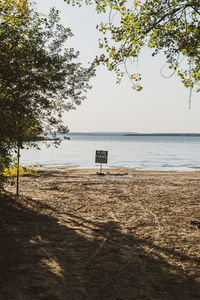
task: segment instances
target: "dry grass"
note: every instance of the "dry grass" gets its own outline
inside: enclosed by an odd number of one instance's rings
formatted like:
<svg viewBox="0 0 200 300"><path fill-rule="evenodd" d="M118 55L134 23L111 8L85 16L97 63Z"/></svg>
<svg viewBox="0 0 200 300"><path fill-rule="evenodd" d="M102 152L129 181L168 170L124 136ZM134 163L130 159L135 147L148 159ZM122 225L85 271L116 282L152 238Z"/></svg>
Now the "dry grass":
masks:
<svg viewBox="0 0 200 300"><path fill-rule="evenodd" d="M8 250L0 251L0 258L4 266L4 271L1 275L0 299L70 299L109 299L122 300L143 299L168 300L172 299L191 300L200 299L200 230L198 226L200 219L200 173L138 172L126 169L117 169L109 170L108 176L97 176L94 170L72 170L68 169L52 170L41 171L40 177L21 177L20 191L22 196L9 201L4 198L1 202L1 215L0 224L3 224L2 238ZM127 173L131 176L112 176ZM14 191L14 187L8 186L8 191Z"/></svg>

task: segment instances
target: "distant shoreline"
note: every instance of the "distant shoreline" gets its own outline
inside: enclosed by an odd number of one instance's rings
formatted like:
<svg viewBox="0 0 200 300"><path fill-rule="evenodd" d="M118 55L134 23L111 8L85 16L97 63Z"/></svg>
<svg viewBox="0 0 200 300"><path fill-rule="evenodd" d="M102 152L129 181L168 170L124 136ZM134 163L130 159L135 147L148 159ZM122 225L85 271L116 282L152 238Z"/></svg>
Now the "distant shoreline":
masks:
<svg viewBox="0 0 200 300"><path fill-rule="evenodd" d="M124 136L160 136L164 137L162 136L178 137L200 137L200 133L134 133L132 134L124 134Z"/></svg>
<svg viewBox="0 0 200 300"><path fill-rule="evenodd" d="M86 136L159 136L163 137L167 136L172 137L200 137L200 133L145 133L127 132L69 132L69 137L70 135L73 136L79 135Z"/></svg>

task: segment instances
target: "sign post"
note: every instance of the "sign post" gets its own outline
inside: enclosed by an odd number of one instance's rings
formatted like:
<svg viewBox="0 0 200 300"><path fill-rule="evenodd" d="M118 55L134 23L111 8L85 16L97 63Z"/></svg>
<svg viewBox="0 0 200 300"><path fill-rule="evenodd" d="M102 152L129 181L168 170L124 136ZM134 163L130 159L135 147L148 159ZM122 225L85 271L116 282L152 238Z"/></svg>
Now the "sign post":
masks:
<svg viewBox="0 0 200 300"><path fill-rule="evenodd" d="M108 151L100 150L96 150L95 163L100 163L100 173L98 173L102 175L103 174L102 171L102 164L105 163L105 164L107 163L108 155Z"/></svg>

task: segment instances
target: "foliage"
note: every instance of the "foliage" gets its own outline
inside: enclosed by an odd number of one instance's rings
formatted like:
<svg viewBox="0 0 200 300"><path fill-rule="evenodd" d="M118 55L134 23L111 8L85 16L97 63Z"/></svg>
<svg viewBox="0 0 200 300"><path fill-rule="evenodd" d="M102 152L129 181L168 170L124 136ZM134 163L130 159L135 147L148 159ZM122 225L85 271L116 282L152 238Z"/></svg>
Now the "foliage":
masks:
<svg viewBox="0 0 200 300"><path fill-rule="evenodd" d="M75 106L80 104L85 97L85 93L89 87L88 81L94 73L92 69L83 68L80 64L74 62L79 54L72 49L65 49L64 45L67 40L72 34L70 28L65 28L59 24L58 11L52 10L47 18L40 18L36 13L29 15L29 23L14 27L6 23L0 33L0 47L1 51L0 56L1 63L0 70L1 75L0 82L0 88L1 102L0 111L2 123L0 129L0 134L6 138L17 140L23 139L24 135L38 134L44 131L56 131L60 130L64 131L61 118L64 111L75 108Z"/></svg>
<svg viewBox="0 0 200 300"><path fill-rule="evenodd" d="M6 23L8 23L14 27L21 22L21 18L23 17L25 19L28 13L29 9L29 1L27 0L1 0L0 5L0 27Z"/></svg>
<svg viewBox="0 0 200 300"><path fill-rule="evenodd" d="M71 109L75 109L85 98L86 92L90 89L89 80L94 74L94 70L91 66L88 68L83 68L77 60L79 53L70 48L66 48L67 39L72 36L71 30L62 26L59 22L60 21L58 11L52 9L47 17L40 15L31 8L23 10L25 1L2 1L0 8L0 103L0 152L1 160L0 173L3 167L8 167L9 163L10 151L25 140L29 140L37 136L43 132L55 132L60 131L64 132L68 130L63 124L62 117L63 112ZM17 3L23 6L21 10L14 5Z"/></svg>
<svg viewBox="0 0 200 300"><path fill-rule="evenodd" d="M5 168L9 166L11 161L11 152L10 145L0 140L0 194L3 188L4 183L6 182L6 178L3 173Z"/></svg>
<svg viewBox="0 0 200 300"><path fill-rule="evenodd" d="M109 11L109 18L108 23L101 23L98 27L99 31L106 35L99 43L100 48L106 49L104 53L95 60L97 64L102 63L106 65L109 70L116 70L120 82L120 76L124 74L120 72L119 63L126 63L127 59L137 60L142 48L146 46L152 49L152 55L155 56L159 51L163 50L166 57L166 62L173 73L177 72L183 83L187 87L193 88L195 84L199 84L200 78L200 4L199 0L164 0L160 1L152 0L136 0L132 1L122 0L65 0L66 2L81 6L84 1L87 4L95 4L97 13L105 13ZM140 74L135 73L129 75L133 83L133 87L137 90L143 89L139 83L141 78ZM115 22L117 13L119 17L119 22ZM109 41L107 37L108 33L111 38Z"/></svg>
<svg viewBox="0 0 200 300"><path fill-rule="evenodd" d="M20 167L19 170L19 175L22 176L39 176L38 172L35 171L25 167ZM3 175L7 177L16 177L17 173L18 166L16 163L13 167L7 168L4 169Z"/></svg>

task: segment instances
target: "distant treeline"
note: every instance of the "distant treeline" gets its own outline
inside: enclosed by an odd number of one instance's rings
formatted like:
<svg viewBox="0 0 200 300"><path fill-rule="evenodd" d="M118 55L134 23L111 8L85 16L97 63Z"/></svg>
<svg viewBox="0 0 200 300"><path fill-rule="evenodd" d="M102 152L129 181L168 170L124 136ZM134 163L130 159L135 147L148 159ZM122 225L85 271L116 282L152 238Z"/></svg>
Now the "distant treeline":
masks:
<svg viewBox="0 0 200 300"><path fill-rule="evenodd" d="M58 141L61 139L58 137L51 137L37 136L38 137L33 137L25 138L24 141L29 142L29 141L31 142L46 141ZM66 136L64 136L64 139L69 140L70 140L70 137Z"/></svg>
<svg viewBox="0 0 200 300"><path fill-rule="evenodd" d="M186 137L200 137L200 133L132 133L130 134L124 134L124 136L168 136L183 137L183 136Z"/></svg>
<svg viewBox="0 0 200 300"><path fill-rule="evenodd" d="M24 139L25 142L30 142L28 141L32 142L45 141L56 141L61 139L57 138L54 138L39 136L35 137L31 137L27 138Z"/></svg>

